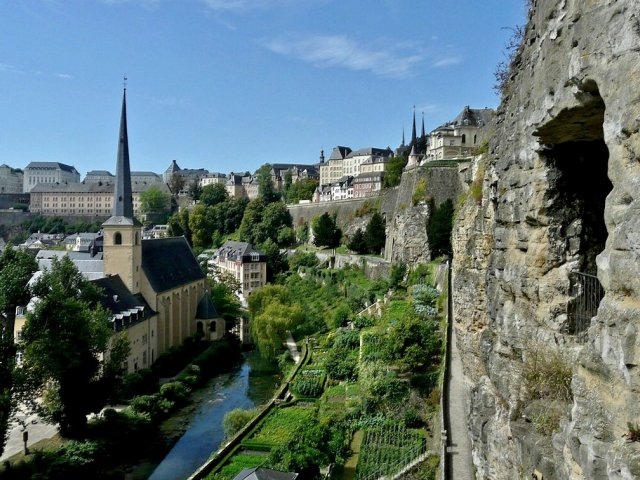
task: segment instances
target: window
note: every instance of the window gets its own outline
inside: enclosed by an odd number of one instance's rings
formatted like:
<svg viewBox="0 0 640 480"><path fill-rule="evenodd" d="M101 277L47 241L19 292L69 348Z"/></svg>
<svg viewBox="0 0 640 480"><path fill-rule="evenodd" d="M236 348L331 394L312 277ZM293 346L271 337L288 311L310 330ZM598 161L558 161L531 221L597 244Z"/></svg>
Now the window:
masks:
<svg viewBox="0 0 640 480"><path fill-rule="evenodd" d="M122 243L122 236L120 232L116 232L114 235L114 245L121 245Z"/></svg>
<svg viewBox="0 0 640 480"><path fill-rule="evenodd" d="M462 134L461 139L461 143L464 144L466 143L466 134Z"/></svg>

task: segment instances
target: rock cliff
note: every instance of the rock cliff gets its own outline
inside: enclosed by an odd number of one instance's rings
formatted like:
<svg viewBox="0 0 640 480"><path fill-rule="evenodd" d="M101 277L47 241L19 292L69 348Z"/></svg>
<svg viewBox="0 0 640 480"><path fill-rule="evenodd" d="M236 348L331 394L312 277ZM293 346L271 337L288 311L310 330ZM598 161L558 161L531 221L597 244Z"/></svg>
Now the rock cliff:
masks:
<svg viewBox="0 0 640 480"><path fill-rule="evenodd" d="M532 0L528 23L503 89L503 100L496 119L496 133L487 156L475 160L466 201L458 210L454 232L453 287L457 336L466 374L472 380L469 420L478 479L530 478L534 472L546 479L640 479L640 442L632 441L640 432L640 150L640 3L636 0Z"/></svg>

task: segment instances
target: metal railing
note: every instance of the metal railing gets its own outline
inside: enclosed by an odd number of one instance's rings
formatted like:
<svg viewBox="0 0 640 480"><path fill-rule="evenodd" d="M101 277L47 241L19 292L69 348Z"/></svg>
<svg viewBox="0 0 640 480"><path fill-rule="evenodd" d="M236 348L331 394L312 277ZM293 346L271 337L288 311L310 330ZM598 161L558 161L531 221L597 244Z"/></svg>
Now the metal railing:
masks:
<svg viewBox="0 0 640 480"><path fill-rule="evenodd" d="M592 318L597 315L598 306L604 295L604 290L596 276L581 272L571 272L569 278L571 287L570 296L572 297L568 305L569 334L570 333L575 335L578 343L585 343L587 339L587 331L590 325Z"/></svg>

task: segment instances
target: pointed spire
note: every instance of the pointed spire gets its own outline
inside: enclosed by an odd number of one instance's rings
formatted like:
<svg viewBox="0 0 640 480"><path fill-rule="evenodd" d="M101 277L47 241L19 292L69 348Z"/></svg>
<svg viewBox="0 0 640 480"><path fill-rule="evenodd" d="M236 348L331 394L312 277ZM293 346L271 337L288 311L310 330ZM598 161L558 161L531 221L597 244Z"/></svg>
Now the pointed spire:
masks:
<svg viewBox="0 0 640 480"><path fill-rule="evenodd" d="M133 218L133 205L131 179L129 153L127 128L126 105L126 83L123 93L122 109L117 157L116 174L112 216Z"/></svg>
<svg viewBox="0 0 640 480"><path fill-rule="evenodd" d="M424 114L424 112L422 112L422 123L421 134L421 138L425 138L426 134L425 133Z"/></svg>
<svg viewBox="0 0 640 480"><path fill-rule="evenodd" d="M416 143L416 129L415 110L415 106L414 104L413 111L413 115L412 132L411 143L412 145Z"/></svg>
<svg viewBox="0 0 640 480"><path fill-rule="evenodd" d="M401 146L405 147L405 134L404 127L403 125L402 134L402 139Z"/></svg>

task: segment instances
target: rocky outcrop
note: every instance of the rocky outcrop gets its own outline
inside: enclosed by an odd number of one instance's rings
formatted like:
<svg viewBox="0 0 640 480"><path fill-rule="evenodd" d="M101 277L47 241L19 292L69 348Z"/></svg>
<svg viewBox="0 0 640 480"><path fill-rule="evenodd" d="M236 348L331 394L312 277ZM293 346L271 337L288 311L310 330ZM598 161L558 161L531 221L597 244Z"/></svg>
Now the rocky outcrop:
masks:
<svg viewBox="0 0 640 480"><path fill-rule="evenodd" d="M478 479L530 478L536 470L546 479L640 479L640 442L630 440L640 423L640 223L640 4L635 0L537 0L532 5L521 48L516 54L497 117L496 133L487 157L474 163L466 203L458 210L454 236L454 303L457 334L465 371L473 382L469 420Z"/></svg>

